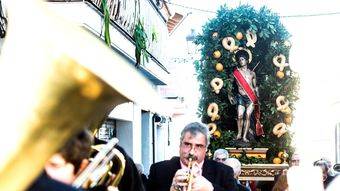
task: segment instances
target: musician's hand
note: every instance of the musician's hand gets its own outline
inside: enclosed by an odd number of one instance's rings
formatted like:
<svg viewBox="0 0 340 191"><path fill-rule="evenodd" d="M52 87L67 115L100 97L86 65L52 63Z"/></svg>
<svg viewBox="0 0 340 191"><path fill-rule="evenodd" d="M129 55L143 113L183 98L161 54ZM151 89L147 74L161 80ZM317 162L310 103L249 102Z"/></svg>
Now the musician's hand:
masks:
<svg viewBox="0 0 340 191"><path fill-rule="evenodd" d="M192 186L192 191L213 191L214 189L211 183L212 182L210 182L204 177L200 175L196 177L195 176Z"/></svg>
<svg viewBox="0 0 340 191"><path fill-rule="evenodd" d="M188 185L187 180L188 175L188 171L184 169L180 169L178 170L177 170L173 178L172 185L170 190L173 191L177 191L182 189L180 188L186 187Z"/></svg>

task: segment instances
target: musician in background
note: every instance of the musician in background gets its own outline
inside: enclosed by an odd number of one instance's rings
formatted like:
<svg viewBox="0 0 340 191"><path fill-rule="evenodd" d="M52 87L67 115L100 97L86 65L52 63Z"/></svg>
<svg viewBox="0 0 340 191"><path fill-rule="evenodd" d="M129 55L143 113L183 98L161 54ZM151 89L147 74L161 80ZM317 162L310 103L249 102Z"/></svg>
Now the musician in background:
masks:
<svg viewBox="0 0 340 191"><path fill-rule="evenodd" d="M93 140L92 136L88 130L83 130L78 134L74 137L69 140L65 145L46 162L44 171L41 174L32 184L28 189L28 191L40 191L44 190L55 191L81 191L81 189L72 188L71 184L79 173L88 165L88 160L91 151L91 147Z"/></svg>
<svg viewBox="0 0 340 191"><path fill-rule="evenodd" d="M45 166L45 170L50 177L58 181L71 185L80 173L87 167L89 163L88 159L91 158L91 145L103 145L107 144L107 140L101 140L94 138L90 132L85 130L79 134L75 137L67 142L65 146L58 152L52 156ZM145 191L143 184L137 169L133 161L126 153L123 148L118 145L115 145L115 148L121 152L124 156L125 160L125 167L124 174L118 186L118 190L125 191ZM118 159L114 158L112 160L113 165L110 171L115 175L119 170ZM107 187L104 185L96 185L95 187L86 189L89 191L106 191Z"/></svg>
<svg viewBox="0 0 340 191"><path fill-rule="evenodd" d="M88 160L90 156L91 150L91 146L93 142L93 138L88 130L84 130L67 142L64 147L63 147L48 160L45 165L45 170L48 175L52 178L61 182L68 184L72 184L72 183L80 172L87 166L89 162Z"/></svg>
<svg viewBox="0 0 340 191"><path fill-rule="evenodd" d="M182 130L180 140L179 157L173 157L172 159L156 163L152 165L151 164L148 182L148 191L170 191L187 190L190 185L192 190L201 191L220 191L225 190L232 191L236 189L236 182L233 176L233 172L232 168L221 163L208 159L205 157L209 143L210 136L207 126L201 123L195 122L189 124ZM188 183L188 176L192 178L191 184Z"/></svg>

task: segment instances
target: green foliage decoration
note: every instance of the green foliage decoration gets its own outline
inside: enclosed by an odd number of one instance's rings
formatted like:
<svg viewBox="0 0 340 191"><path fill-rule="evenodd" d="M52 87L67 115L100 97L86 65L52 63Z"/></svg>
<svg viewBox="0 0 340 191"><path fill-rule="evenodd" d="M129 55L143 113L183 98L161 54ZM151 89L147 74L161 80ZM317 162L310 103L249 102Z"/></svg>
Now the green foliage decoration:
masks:
<svg viewBox="0 0 340 191"><path fill-rule="evenodd" d="M294 104L298 98L297 92L299 88L299 78L297 73L288 66L283 69L284 77L281 79L275 75L280 69L273 64L273 56L281 54L285 55L287 64L289 61L289 51L291 47L289 40L290 35L283 25L280 21L280 17L265 6L256 11L251 5L242 5L233 9L226 6L221 6L218 11L216 17L208 21L203 27L203 33L197 36L195 40L196 44L201 45L201 59L194 62L195 67L200 88L201 96L199 104L198 113L203 123L212 123L211 119L207 114L208 105L213 102L218 103L220 119L214 122L221 133L221 137L213 136L210 147L212 153L216 148L231 147L238 147L235 142L235 132L237 129L237 113L236 106L231 104L228 99L228 95L235 95L235 80L232 74L237 64L233 59L234 52L231 52L223 47L221 41L226 37L234 37L236 46L248 48L252 53L253 61L247 66L256 73L257 85L259 89L259 101L261 109L261 116L260 120L263 125L265 137L260 138L250 144L250 147L263 147L268 148L267 156L266 160L248 159L244 154L240 161L247 163L272 163L272 159L276 156L279 151L285 150L290 156L294 150L291 144L293 134L289 131L279 138L272 133L273 128L277 123L284 122L285 114L276 110L276 98L281 95L285 96L289 102L289 106L294 112ZM209 82L216 77L221 78L224 83L219 95L213 92ZM254 47L246 47L246 34L247 29L257 34L257 41ZM222 63L224 69L220 72L215 69L216 63ZM221 52L221 57L217 59L213 57L213 52L217 50ZM243 38L239 40L235 37L238 32L243 33Z"/></svg>
<svg viewBox="0 0 340 191"><path fill-rule="evenodd" d="M109 9L107 5L107 0L103 0L101 6L102 4L102 8L104 16L104 21L103 19L104 25L104 39L106 43L109 47L111 46L110 31L109 29L110 25L110 18Z"/></svg>
<svg viewBox="0 0 340 191"><path fill-rule="evenodd" d="M144 25L141 19L138 19L134 30L133 38L135 41L135 49L136 67L137 67L145 62L149 62L149 58L150 56L147 50L149 47L150 43L150 39L149 39L144 27ZM155 28L153 26L151 34L151 43L156 42L158 41L157 32Z"/></svg>
<svg viewBox="0 0 340 191"><path fill-rule="evenodd" d="M142 63L147 62L149 61L149 55L147 51L147 47L148 39L147 33L145 31L143 23L140 18L138 20L135 26L133 37L135 41L135 52L136 62L136 66L138 66ZM142 62L141 61L142 58Z"/></svg>

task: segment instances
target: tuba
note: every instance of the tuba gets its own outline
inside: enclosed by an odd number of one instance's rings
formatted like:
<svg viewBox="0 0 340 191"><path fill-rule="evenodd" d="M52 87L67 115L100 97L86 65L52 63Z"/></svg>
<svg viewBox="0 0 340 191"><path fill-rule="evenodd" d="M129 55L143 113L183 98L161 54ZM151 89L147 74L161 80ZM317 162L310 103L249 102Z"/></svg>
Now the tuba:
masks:
<svg viewBox="0 0 340 191"><path fill-rule="evenodd" d="M8 26L7 35L1 51L0 62L0 81L1 93L0 106L2 132L0 140L0 190L12 191L25 190L40 173L46 161L72 136L88 126L93 127L101 122L112 109L119 104L133 100L141 105L149 104L158 97L155 91L148 82L131 64L127 64L128 59L113 51L97 38L74 24L64 20L47 8L41 0L8 0ZM141 92L146 95L141 96Z"/></svg>

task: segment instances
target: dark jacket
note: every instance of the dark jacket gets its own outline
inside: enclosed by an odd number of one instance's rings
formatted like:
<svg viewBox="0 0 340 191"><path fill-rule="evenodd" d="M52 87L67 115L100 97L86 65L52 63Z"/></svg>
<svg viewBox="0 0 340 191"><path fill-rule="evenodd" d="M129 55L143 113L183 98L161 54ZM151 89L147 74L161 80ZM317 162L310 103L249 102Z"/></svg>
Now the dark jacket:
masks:
<svg viewBox="0 0 340 191"><path fill-rule="evenodd" d="M240 191L250 191L248 188L240 183L238 184L237 185L237 190Z"/></svg>
<svg viewBox="0 0 340 191"><path fill-rule="evenodd" d="M65 183L60 182L49 177L48 176L44 170L41 175L37 178L27 190L28 191L81 191L81 189L77 189L72 187L72 186L64 184Z"/></svg>
<svg viewBox="0 0 340 191"><path fill-rule="evenodd" d="M151 164L147 188L148 191L169 191L172 183L172 180L177 170L181 168L180 161L179 157L173 157L172 159L156 163L152 165ZM211 182L214 188L214 191L232 191L236 190L236 182L233 176L233 169L230 167L212 160L205 159L202 169L202 176Z"/></svg>

